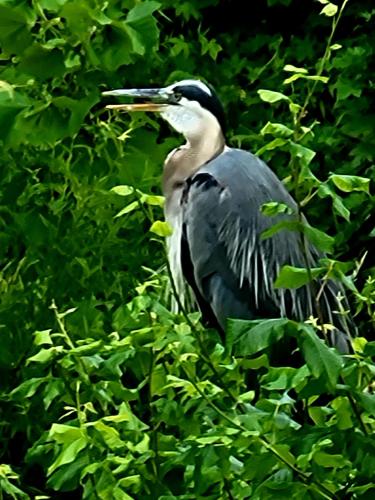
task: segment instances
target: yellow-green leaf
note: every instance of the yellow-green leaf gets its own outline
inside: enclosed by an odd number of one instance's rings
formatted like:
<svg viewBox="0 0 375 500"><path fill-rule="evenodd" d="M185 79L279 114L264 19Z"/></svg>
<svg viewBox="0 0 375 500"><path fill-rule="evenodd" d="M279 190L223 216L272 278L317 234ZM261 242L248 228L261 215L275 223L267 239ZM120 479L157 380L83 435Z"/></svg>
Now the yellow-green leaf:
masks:
<svg viewBox="0 0 375 500"><path fill-rule="evenodd" d="M279 92L277 92L269 90L260 89L259 91L258 89L258 94L262 100L269 103L273 103L277 102L281 100L285 100L290 101L289 97Z"/></svg>
<svg viewBox="0 0 375 500"><path fill-rule="evenodd" d="M150 205L163 207L164 205L165 200L164 196L160 196L154 195L143 194L141 198L141 202Z"/></svg>
<svg viewBox="0 0 375 500"><path fill-rule="evenodd" d="M36 331L34 334L34 344L37 345L41 345L45 344L52 345L53 343L50 336L51 329L47 329L49 330L40 331Z"/></svg>
<svg viewBox="0 0 375 500"><path fill-rule="evenodd" d="M126 214L130 213L135 210L139 208L139 203L138 201L134 201L128 205L115 215L115 218L119 217Z"/></svg>
<svg viewBox="0 0 375 500"><path fill-rule="evenodd" d="M369 187L370 179L364 177L348 175L341 175L331 174L330 178L337 188L344 192L361 191L369 193Z"/></svg>
<svg viewBox="0 0 375 500"><path fill-rule="evenodd" d="M306 74L309 72L304 68L296 67L296 66L289 64L288 64L284 66L283 70L289 72L298 73L302 73Z"/></svg>
<svg viewBox="0 0 375 500"><path fill-rule="evenodd" d="M113 192L121 196L128 196L134 192L134 188L132 186L126 185L117 185L119 186L115 186L110 190Z"/></svg>
<svg viewBox="0 0 375 500"><path fill-rule="evenodd" d="M338 9L337 5L336 5L332 3L327 3L323 8L320 13L326 15L327 17L331 17L335 15L336 14Z"/></svg>
<svg viewBox="0 0 375 500"><path fill-rule="evenodd" d="M170 236L172 233L172 229L171 227L167 222L158 220L153 223L150 229L150 231L159 236L164 237Z"/></svg>

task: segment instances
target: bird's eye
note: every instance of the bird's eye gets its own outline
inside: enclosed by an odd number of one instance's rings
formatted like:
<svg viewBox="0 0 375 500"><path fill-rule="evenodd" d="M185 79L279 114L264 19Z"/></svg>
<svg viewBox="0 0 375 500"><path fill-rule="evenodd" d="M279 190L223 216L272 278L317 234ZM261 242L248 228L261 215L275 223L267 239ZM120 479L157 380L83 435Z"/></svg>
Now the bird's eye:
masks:
<svg viewBox="0 0 375 500"><path fill-rule="evenodd" d="M176 101L176 102L180 101L183 95L182 94L180 91L174 91L174 98Z"/></svg>

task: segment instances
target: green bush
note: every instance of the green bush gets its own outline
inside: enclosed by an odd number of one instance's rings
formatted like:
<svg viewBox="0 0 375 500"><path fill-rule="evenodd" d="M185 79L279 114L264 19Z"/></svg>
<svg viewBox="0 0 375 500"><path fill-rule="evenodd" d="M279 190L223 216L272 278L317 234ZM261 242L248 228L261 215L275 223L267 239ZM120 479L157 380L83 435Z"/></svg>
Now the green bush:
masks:
<svg viewBox="0 0 375 500"><path fill-rule="evenodd" d="M374 9L371 1L345 2L338 8L326 0L307 4L296 0L251 1L252 15L245 14L243 2L210 0L171 1L19 0L0 0L0 328L0 498L168 499L373 498L375 405L372 333L375 319L374 204L375 109L373 93ZM359 330L354 355L343 357L322 343L313 324L277 319L252 322L230 321L225 347L215 331L203 329L197 313L173 315L165 261L163 226L154 223L163 218L160 178L164 156L180 142L154 115L128 115L106 111L100 95L104 89L169 83L185 77L205 78L216 87L227 111L229 144L258 152L287 184L311 223L310 238L330 253L320 271L344 281ZM283 339L293 339L303 359L299 367L274 366L267 349ZM279 277L279 286L296 286L296 280L307 279L294 269L285 269ZM270 203L266 211L281 209Z"/></svg>

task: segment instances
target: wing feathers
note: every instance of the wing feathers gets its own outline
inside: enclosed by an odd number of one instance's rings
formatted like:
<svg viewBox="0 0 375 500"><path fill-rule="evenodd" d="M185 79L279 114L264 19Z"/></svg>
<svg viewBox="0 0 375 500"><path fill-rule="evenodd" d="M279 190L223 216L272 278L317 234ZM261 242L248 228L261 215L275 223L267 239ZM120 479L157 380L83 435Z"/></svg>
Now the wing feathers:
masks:
<svg viewBox="0 0 375 500"><path fill-rule="evenodd" d="M301 249L301 239L299 233L284 229L263 240L261 236L263 231L281 220L292 219L290 215L267 217L260 212L261 204L271 201L283 202L296 212L296 204L282 184L268 167L256 157L241 150L228 150L203 167L188 181L183 200L183 222L186 228L186 241L189 247L196 285L203 298L210 303L219 322L224 329L224 318L228 316L246 318L252 317L285 316L304 321L311 315L317 315L310 287L304 286L297 289L275 289L273 284L282 266L287 264L298 267L304 267L305 258ZM323 301L325 316L329 322L340 323L340 318L332 316L331 309L337 309L337 293L342 289L332 281L325 285ZM321 255L310 245L307 256L310 265L314 266Z"/></svg>

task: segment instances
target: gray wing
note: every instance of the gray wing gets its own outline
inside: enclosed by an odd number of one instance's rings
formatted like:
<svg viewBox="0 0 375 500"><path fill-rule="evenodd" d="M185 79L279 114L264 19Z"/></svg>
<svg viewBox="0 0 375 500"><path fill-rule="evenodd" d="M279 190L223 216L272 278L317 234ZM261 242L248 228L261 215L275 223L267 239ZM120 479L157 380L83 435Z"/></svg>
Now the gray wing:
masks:
<svg viewBox="0 0 375 500"><path fill-rule="evenodd" d="M263 203L274 201L285 203L295 210L296 204L283 185L264 162L255 156L241 150L229 149L199 169L197 173L188 180L183 197L183 228L182 249L183 271L194 291L203 313L215 319L224 330L227 317L246 319L284 316L303 321L311 315L318 316L309 285L295 289L274 289L273 284L282 266L287 264L299 267L306 267L299 234L295 231L283 230L266 239L261 238L262 232L276 223L291 217L287 215L268 217L261 213L260 208ZM339 285L331 281L325 285L321 300L321 309L325 314L324 322L332 323L342 330L342 318L334 313L338 308L336 296L341 289ZM313 267L322 255L310 245L307 250L309 265ZM345 351L345 340L342 335L333 334L332 343Z"/></svg>

